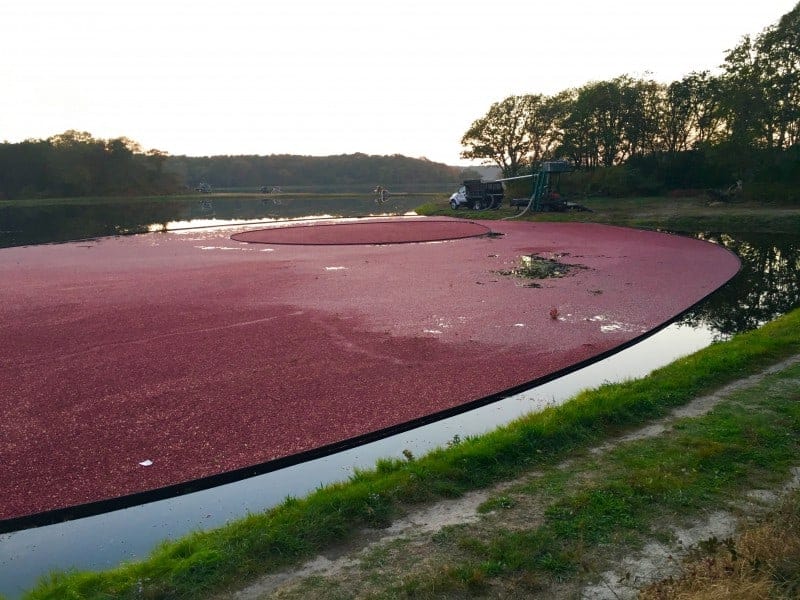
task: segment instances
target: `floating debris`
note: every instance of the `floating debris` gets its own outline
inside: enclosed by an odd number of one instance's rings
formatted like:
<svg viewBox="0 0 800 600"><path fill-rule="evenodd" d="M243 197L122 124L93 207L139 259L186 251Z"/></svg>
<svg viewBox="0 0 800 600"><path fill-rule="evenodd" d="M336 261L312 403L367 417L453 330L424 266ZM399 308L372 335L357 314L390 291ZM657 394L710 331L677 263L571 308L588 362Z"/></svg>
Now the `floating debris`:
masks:
<svg viewBox="0 0 800 600"><path fill-rule="evenodd" d="M580 265L562 263L554 259L542 257L534 254L521 256L519 266L513 269L494 271L497 273L506 276L511 276L529 279L540 279L564 277L574 268L587 268ZM527 284L526 287L542 287L537 284Z"/></svg>

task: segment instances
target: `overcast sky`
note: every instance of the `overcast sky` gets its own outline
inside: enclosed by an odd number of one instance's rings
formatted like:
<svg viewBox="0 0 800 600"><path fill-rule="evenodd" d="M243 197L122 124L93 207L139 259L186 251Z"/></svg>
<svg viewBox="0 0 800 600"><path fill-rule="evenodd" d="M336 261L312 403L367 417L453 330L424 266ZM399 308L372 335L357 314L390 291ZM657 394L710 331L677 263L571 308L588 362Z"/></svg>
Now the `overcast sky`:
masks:
<svg viewBox="0 0 800 600"><path fill-rule="evenodd" d="M669 82L693 71L718 69L726 52L746 34L756 34L793 8L797 0L673 0L655 3L644 0L574 0L567 2L524 0L260 0L3 0L0 4L0 140L15 142L30 138L45 138L72 128L103 138L128 137L148 148L196 156L222 154L399 154L462 165L460 139L474 120L484 115L492 103L513 94L536 93L551 94L592 81L628 74Z"/></svg>

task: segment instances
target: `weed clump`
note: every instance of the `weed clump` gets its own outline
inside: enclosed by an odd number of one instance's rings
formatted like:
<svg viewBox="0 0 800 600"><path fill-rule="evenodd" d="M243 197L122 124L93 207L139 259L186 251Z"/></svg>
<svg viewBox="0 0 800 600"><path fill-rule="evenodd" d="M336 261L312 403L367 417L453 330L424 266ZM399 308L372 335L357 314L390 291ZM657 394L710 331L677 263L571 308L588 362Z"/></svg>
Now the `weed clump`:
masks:
<svg viewBox="0 0 800 600"><path fill-rule="evenodd" d="M508 276L531 280L537 280L551 278L558 278L566 276L573 270L577 268L586 268L581 265L571 264L561 262L554 258L543 257L535 254L521 256L517 267L511 269L495 271L501 275ZM529 287L542 287L537 284L529 284Z"/></svg>
<svg viewBox="0 0 800 600"><path fill-rule="evenodd" d="M651 584L640 592L640 599L659 600L663 598L709 599L748 598L796 598L800 592L800 503L800 494L795 492L786 498L781 506L761 524L747 528L735 539L728 539L721 542L715 539L709 540L686 564L682 575L676 579L671 578Z"/></svg>

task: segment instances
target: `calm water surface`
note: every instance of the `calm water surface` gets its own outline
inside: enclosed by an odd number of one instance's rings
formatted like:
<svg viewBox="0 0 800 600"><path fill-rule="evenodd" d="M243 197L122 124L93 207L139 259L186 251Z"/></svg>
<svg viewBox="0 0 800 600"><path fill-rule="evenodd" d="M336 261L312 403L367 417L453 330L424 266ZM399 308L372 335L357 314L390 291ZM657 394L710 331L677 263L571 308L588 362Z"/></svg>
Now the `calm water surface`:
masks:
<svg viewBox="0 0 800 600"><path fill-rule="evenodd" d="M658 367L733 334L756 327L800 305L800 233L796 236L733 236L722 233L697 232L697 236L728 247L742 258L742 270L730 283L669 326L635 345L599 362L518 395L467 413L345 452L212 489L74 521L0 535L0 593L15 599L41 576L54 569L105 569L124 561L145 557L161 540L175 538L195 530L212 528L239 517L274 506L289 496L301 496L326 483L347 479L358 468L371 468L379 458L400 457L405 449L420 455L455 438L483 433L522 415L568 399L582 389L645 375ZM359 216L378 213L403 214L424 201L419 198L403 197L378 206L368 198L294 201L290 198L177 202L169 211L162 201L144 216L123 203L118 212L110 203L82 212L74 207L41 207L16 213L0 207L0 247L136 232L198 226L202 224L296 218L313 215Z"/></svg>
<svg viewBox="0 0 800 600"><path fill-rule="evenodd" d="M242 223L267 219L290 219L318 215L352 217L376 214L402 214L427 201L429 197L417 195L391 196L386 202L378 203L370 195L347 197L316 196L294 198L284 193L259 197L209 197L205 199L189 198L114 200L105 201L79 199L42 204L35 203L15 205L0 202L0 248L4 247L75 240L97 237L173 229L179 226L228 223Z"/></svg>

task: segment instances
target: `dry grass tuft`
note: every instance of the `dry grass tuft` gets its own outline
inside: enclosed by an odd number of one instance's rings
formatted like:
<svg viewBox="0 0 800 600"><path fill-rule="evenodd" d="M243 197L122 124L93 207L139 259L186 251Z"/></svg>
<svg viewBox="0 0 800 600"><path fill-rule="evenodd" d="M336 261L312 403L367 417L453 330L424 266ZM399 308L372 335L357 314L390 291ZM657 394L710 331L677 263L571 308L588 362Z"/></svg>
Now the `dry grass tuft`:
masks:
<svg viewBox="0 0 800 600"><path fill-rule="evenodd" d="M713 540L706 545L706 552L701 556L696 556L685 565L683 576L676 579L670 578L653 584L642 590L639 596L641 600L741 600L800 598L800 492L794 492L782 505L761 524L746 529L736 539L719 542Z"/></svg>

